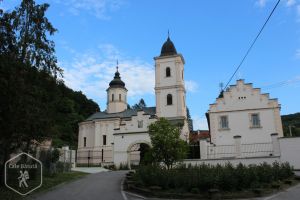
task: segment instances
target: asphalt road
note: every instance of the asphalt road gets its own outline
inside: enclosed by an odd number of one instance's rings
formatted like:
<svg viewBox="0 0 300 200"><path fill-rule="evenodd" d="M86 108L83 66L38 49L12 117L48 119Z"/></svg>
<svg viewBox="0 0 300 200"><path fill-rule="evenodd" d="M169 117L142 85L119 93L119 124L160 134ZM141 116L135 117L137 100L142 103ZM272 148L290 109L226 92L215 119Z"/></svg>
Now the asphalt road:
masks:
<svg viewBox="0 0 300 200"><path fill-rule="evenodd" d="M88 175L85 177L70 183L56 187L52 190L48 192L37 195L29 199L40 200L141 200L148 199L141 196L126 192L122 193L121 190L121 183L124 177L125 177L126 171L111 171L109 172L102 172ZM281 200L285 199L290 200L300 200L300 183L298 185L268 197L256 198L256 200ZM300 175L300 171L295 174Z"/></svg>
<svg viewBox="0 0 300 200"><path fill-rule="evenodd" d="M125 200L121 192L121 182L125 175L126 171L112 171L110 172L102 172L88 175L85 177L70 183L56 187L52 190L42 194L33 197L30 199L41 200Z"/></svg>

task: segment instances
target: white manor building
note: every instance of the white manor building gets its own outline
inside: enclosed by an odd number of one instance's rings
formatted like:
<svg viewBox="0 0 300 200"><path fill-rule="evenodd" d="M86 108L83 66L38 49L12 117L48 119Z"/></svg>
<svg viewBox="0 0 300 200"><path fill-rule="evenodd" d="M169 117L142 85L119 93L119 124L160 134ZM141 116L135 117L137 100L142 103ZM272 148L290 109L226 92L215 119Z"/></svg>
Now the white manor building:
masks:
<svg viewBox="0 0 300 200"><path fill-rule="evenodd" d="M237 80L236 85L232 85L225 91L221 92L215 103L210 105L208 112L211 137L211 143L218 145L230 145L234 143L234 137L241 137L241 144L268 143L272 141L271 134L274 133L278 133L278 137L283 137L283 133L280 112L280 105L277 99L270 99L268 93L262 94L260 88L253 88L251 83L244 83L244 80Z"/></svg>
<svg viewBox="0 0 300 200"><path fill-rule="evenodd" d="M168 37L166 42L162 46L160 56L154 58L155 62L155 85L156 107L146 107L139 110L127 109L127 90L124 83L121 79L120 74L117 68L114 78L109 84L107 91L107 110L95 113L79 124L77 163L85 164L114 163L115 165L126 164L139 161L139 154L138 150L141 148L141 144L151 145L150 138L148 132L148 126L161 117L167 118L172 123L181 126L181 138L187 141L189 134L185 99L186 93L184 81L184 59L182 55L178 53L172 41Z"/></svg>

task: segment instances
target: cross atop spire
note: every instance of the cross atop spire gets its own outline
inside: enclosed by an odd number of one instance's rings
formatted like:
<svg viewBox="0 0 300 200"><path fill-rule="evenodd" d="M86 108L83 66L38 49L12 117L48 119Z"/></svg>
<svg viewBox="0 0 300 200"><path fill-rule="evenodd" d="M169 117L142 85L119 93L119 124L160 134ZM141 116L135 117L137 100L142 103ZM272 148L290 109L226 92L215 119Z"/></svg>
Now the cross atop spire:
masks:
<svg viewBox="0 0 300 200"><path fill-rule="evenodd" d="M168 39L170 35L169 30L168 28Z"/></svg>

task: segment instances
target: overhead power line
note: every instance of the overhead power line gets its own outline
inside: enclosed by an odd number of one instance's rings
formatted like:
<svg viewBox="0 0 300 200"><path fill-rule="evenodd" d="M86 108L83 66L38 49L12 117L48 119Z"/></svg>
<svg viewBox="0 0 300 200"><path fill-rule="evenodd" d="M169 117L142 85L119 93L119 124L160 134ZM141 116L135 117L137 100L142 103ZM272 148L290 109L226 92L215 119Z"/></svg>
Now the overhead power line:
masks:
<svg viewBox="0 0 300 200"><path fill-rule="evenodd" d="M244 61L250 52L254 45L264 29L266 25L270 19L277 7L281 0L278 0L276 4L272 10L268 17L263 25L255 38L246 52L240 63L236 69L233 74L230 78L226 85L225 84L224 91L228 86L229 84L237 72L242 65Z"/></svg>

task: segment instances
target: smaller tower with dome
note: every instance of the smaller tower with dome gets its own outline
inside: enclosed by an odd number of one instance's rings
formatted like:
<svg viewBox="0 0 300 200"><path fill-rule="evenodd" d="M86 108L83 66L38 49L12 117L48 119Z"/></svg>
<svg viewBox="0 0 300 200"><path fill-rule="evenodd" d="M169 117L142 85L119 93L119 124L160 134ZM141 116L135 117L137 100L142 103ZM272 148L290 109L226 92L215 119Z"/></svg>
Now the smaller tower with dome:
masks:
<svg viewBox="0 0 300 200"><path fill-rule="evenodd" d="M109 83L109 87L107 90L107 113L115 113L122 112L127 109L127 91L128 91L125 86L125 84L121 79L120 74L118 70L118 66L117 65L114 79Z"/></svg>

